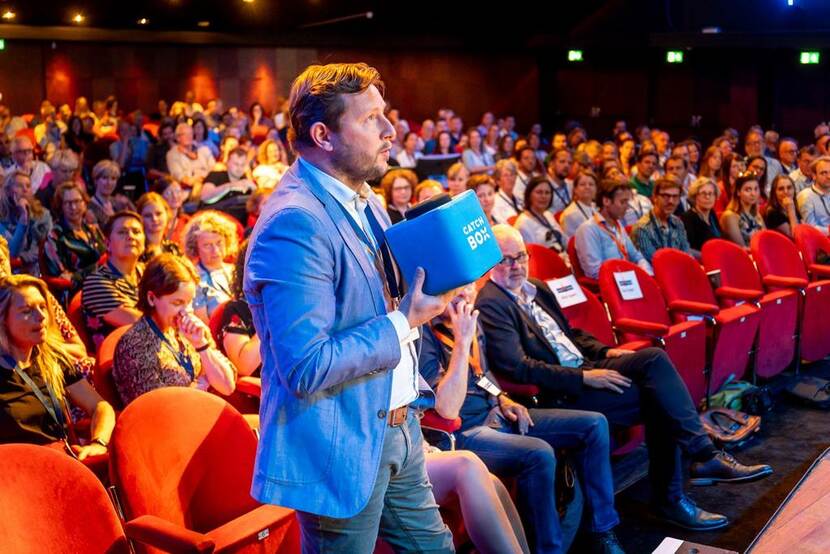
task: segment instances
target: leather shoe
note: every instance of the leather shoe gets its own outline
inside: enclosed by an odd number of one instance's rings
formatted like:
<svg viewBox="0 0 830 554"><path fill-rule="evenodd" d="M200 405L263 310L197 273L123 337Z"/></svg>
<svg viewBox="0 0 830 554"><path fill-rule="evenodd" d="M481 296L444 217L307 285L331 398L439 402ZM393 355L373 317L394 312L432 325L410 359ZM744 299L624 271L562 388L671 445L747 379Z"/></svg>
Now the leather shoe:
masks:
<svg viewBox="0 0 830 554"><path fill-rule="evenodd" d="M612 530L601 533L592 533L591 546L590 552L593 554L625 554L615 534Z"/></svg>
<svg viewBox="0 0 830 554"><path fill-rule="evenodd" d="M763 464L748 466L741 464L730 454L724 451L720 451L711 459L705 462L696 462L691 464L690 471L690 484L700 486L705 486L720 483L735 483L752 481L765 477L773 472L771 466Z"/></svg>
<svg viewBox="0 0 830 554"><path fill-rule="evenodd" d="M729 524L729 520L725 515L708 512L700 508L688 497L684 495L676 502L671 504L665 504L657 506L657 513L669 522L686 529L696 531L705 531L723 528Z"/></svg>

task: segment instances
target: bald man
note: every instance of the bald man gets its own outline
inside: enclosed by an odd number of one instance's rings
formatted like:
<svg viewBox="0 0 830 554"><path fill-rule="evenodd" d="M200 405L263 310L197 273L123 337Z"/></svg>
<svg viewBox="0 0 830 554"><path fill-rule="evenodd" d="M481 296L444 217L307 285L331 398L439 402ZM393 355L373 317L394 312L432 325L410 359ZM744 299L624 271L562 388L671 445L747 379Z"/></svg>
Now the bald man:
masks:
<svg viewBox="0 0 830 554"><path fill-rule="evenodd" d="M698 484L750 481L768 475L773 470L767 465L743 466L727 453L717 451L704 430L688 391L668 356L660 348L648 348L635 352L605 345L588 333L570 326L550 289L543 282L528 278L528 254L521 236L513 227L498 224L493 229L504 259L491 271L491 280L482 289L476 303L488 345L487 360L492 370L520 383L534 384L543 388L543 405L600 412L605 415L611 425L629 426L645 422L650 461L650 476L655 507L659 514L672 523L691 530L712 530L728 525L728 517L702 510L684 493L680 450L692 459L691 478Z"/></svg>

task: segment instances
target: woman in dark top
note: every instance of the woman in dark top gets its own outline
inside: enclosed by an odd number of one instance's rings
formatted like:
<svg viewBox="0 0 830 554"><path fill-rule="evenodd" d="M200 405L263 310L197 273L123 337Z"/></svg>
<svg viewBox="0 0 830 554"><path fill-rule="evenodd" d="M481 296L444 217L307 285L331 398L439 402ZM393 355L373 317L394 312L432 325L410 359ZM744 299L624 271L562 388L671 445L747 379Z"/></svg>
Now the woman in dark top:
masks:
<svg viewBox="0 0 830 554"><path fill-rule="evenodd" d="M90 442L83 446L75 445L70 448L80 460L93 455L105 454L115 421L115 411L92 387L75 366L75 360L63 345L63 338L56 323L54 302L42 281L27 275L8 276L0 289L0 344L7 345L7 351L0 351L0 443L21 442L39 444L47 444L61 441L68 445L64 404L66 397L91 416Z"/></svg>
<svg viewBox="0 0 830 554"><path fill-rule="evenodd" d="M392 224L397 223L405 219L405 213L409 209L414 190L418 183L417 176L412 170L406 169L393 169L386 173L381 181L381 185L386 203L388 213Z"/></svg>
<svg viewBox="0 0 830 554"><path fill-rule="evenodd" d="M688 193L691 209L683 213L681 217L685 227L689 244L691 249L699 252L705 242L713 238L720 238L721 230L713 209L719 194L719 188L713 179L705 177L699 177L690 185Z"/></svg>
<svg viewBox="0 0 830 554"><path fill-rule="evenodd" d="M773 180L769 200L764 210L764 220L768 229L775 230L792 238L794 226L801 223L801 217L797 208L795 186L793 181L788 175L780 174Z"/></svg>
<svg viewBox="0 0 830 554"><path fill-rule="evenodd" d="M98 226L85 221L89 198L81 186L76 181L67 181L58 185L52 200L53 213L59 223L53 226L44 244L43 259L44 273L49 276L65 278L72 283L71 292L79 289L85 277L94 270L99 259L106 250L105 240Z"/></svg>
<svg viewBox="0 0 830 554"><path fill-rule="evenodd" d="M252 313L244 297L243 288L245 261L248 244L247 239L241 245L234 269L233 279L231 286L232 299L226 304L218 327L217 339L219 348L231 361L237 368L239 376L253 375L258 377L261 366L260 341L253 323Z"/></svg>

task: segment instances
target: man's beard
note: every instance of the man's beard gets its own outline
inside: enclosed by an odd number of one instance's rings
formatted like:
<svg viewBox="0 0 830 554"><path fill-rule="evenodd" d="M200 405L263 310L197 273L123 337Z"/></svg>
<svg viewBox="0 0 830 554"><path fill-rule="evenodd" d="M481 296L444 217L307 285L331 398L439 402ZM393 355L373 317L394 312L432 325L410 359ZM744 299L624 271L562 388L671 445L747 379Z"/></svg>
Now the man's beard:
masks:
<svg viewBox="0 0 830 554"><path fill-rule="evenodd" d="M364 152L344 148L339 150L335 150L332 155L333 165L339 170L355 182L363 182L378 179L383 176L387 168L387 163L377 163L378 152L371 154Z"/></svg>

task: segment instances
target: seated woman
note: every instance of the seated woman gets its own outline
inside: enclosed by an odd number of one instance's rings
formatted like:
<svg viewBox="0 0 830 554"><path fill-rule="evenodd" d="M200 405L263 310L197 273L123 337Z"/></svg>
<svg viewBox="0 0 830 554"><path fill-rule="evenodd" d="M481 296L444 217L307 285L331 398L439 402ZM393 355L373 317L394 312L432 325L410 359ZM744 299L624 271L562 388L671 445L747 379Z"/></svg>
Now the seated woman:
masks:
<svg viewBox="0 0 830 554"><path fill-rule="evenodd" d="M466 191L467 189L466 185L469 178L470 174L466 167L461 162L457 162L448 168L447 173L447 179L448 193L453 197Z"/></svg>
<svg viewBox="0 0 830 554"><path fill-rule="evenodd" d="M44 244L43 257L43 272L50 277L61 277L71 282L70 291L74 293L80 288L86 275L93 271L99 259L106 249L105 241L101 231L96 225L88 224L85 220L89 198L83 188L76 181L67 181L58 185L53 196L53 212L58 219L58 223L54 225Z"/></svg>
<svg viewBox="0 0 830 554"><path fill-rule="evenodd" d="M792 179L787 174L778 174L772 183L768 202L763 211L765 224L768 229L779 231L792 239L794 226L801 223L801 217L797 207L795 185Z"/></svg>
<svg viewBox="0 0 830 554"><path fill-rule="evenodd" d="M723 237L745 248L749 247L752 235L761 230L765 229L765 224L759 212L760 188L758 177L753 173L749 172L740 175L736 180L732 197L726 209L720 217L720 224L723 231Z"/></svg>
<svg viewBox="0 0 830 554"><path fill-rule="evenodd" d="M477 128L471 128L467 131L468 143L468 147L462 152L462 161L469 172L473 175L484 173L492 173L495 165L495 161L490 153L484 147L481 135Z"/></svg>
<svg viewBox="0 0 830 554"><path fill-rule="evenodd" d="M8 242L12 258L18 258L22 263L14 272L40 276L39 257L39 246L45 240L52 228L52 219L49 213L33 195L31 179L27 174L19 171L12 171L6 177L0 197L0 232Z"/></svg>
<svg viewBox="0 0 830 554"><path fill-rule="evenodd" d="M699 177L689 186L688 195L691 208L681 215L687 235L690 247L693 251L700 252L704 243L711 239L720 237L722 232L716 216L714 210L720 190L713 178Z"/></svg>
<svg viewBox="0 0 830 554"><path fill-rule="evenodd" d="M110 160L101 160L93 167L92 175L95 191L89 203L89 208L87 216L87 221L98 226L103 229L109 218L117 212L124 210L134 211L135 207L125 195L115 193L117 184L121 175L121 171L117 163Z"/></svg>
<svg viewBox="0 0 830 554"><path fill-rule="evenodd" d="M386 173L380 182L388 214L393 225L405 219L405 214L411 205L411 201L413 197L413 192L417 184L417 176L412 170L406 169L392 169Z"/></svg>
<svg viewBox="0 0 830 554"><path fill-rule="evenodd" d="M149 192L142 195L136 203L136 208L143 221L145 237L145 249L138 261L146 263L156 255L163 252L181 256L182 252L179 246L165 237L169 225L170 213L169 206L162 196L154 192Z"/></svg>
<svg viewBox="0 0 830 554"><path fill-rule="evenodd" d="M553 189L547 177L541 176L530 179L524 194L524 209L513 225L521 234L526 244L539 244L557 252L568 267L570 267L570 263L567 253L567 243L562 229L550 211L553 195Z"/></svg>
<svg viewBox="0 0 830 554"><path fill-rule="evenodd" d="M55 304L43 282L31 276L9 276L0 287L0 341L7 350L2 352L0 363L4 369L0 373L0 443L18 442L44 444L67 441L68 437L63 401L67 398L86 412L91 418L90 442L84 445L71 445L71 453L82 460L90 456L105 454L115 422L115 411L92 387L77 369L74 356L67 350L55 317Z"/></svg>
<svg viewBox="0 0 830 554"><path fill-rule="evenodd" d="M193 307L196 315L206 323L217 306L231 299L231 284L233 266L223 260L229 257L235 259L238 246L238 239L236 228L227 216L218 212L207 210L196 214L187 225L185 232L185 254L197 264L198 278Z"/></svg>
<svg viewBox="0 0 830 554"><path fill-rule="evenodd" d="M229 395L235 390L236 372L232 364L217 348L206 325L190 311L198 280L195 270L186 259L168 254L159 254L148 264L138 287L138 309L144 314L119 340L114 353L113 380L125 406L142 394L165 386L186 386L206 390L211 387L220 394Z"/></svg>
<svg viewBox="0 0 830 554"><path fill-rule="evenodd" d="M277 185L282 177L288 169L287 161L287 157L281 144L276 139L267 139L258 147L257 154L257 165L254 169L252 175L258 187L274 189Z"/></svg>
<svg viewBox="0 0 830 554"><path fill-rule="evenodd" d="M252 314L244 296L242 288L244 279L245 260L248 244L247 240L241 245L235 266L231 291L234 297L226 304L219 323L217 336L219 348L231 361L237 369L239 376L258 375L261 366L260 341L253 323Z"/></svg>
<svg viewBox="0 0 830 554"><path fill-rule="evenodd" d="M418 184L414 193L416 204L435 196L444 193L444 190L440 182L432 179L426 179Z"/></svg>
<svg viewBox="0 0 830 554"><path fill-rule="evenodd" d="M560 217L561 226L566 239L574 236L578 227L583 223L588 220L597 212L595 203L595 199L598 186L597 176L592 172L588 171L581 171L574 179L573 199L569 205L564 209Z"/></svg>
<svg viewBox="0 0 830 554"><path fill-rule="evenodd" d="M183 241L185 227L191 216L184 213L183 207L187 194L181 187L181 185L171 177L162 177L157 181L156 191L161 194L170 209L170 215L167 229L165 232L165 239L172 241L177 244L181 245Z"/></svg>
<svg viewBox="0 0 830 554"><path fill-rule="evenodd" d="M487 217L490 224L493 225L500 223L506 223L497 220L493 214L493 208L495 203L496 189L495 181L489 175L483 174L474 175L468 180L467 185L468 189L474 191L484 212Z"/></svg>

